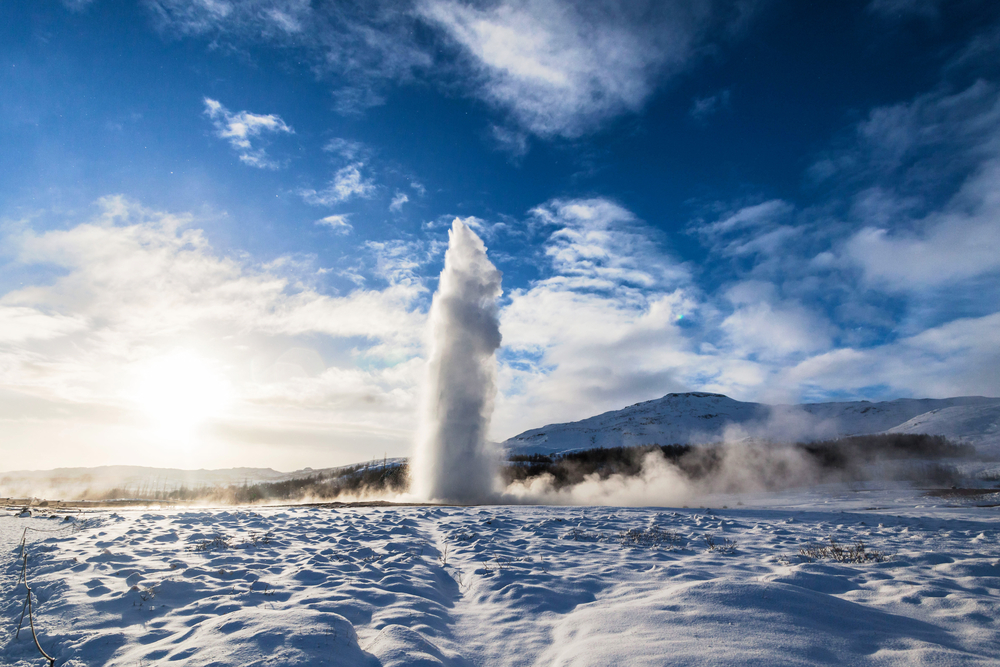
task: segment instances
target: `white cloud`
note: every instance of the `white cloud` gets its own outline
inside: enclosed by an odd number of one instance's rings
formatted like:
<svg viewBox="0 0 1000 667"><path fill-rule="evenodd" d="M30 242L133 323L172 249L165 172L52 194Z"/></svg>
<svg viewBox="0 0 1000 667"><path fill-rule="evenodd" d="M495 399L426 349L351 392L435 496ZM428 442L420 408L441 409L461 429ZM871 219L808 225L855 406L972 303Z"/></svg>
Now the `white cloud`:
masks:
<svg viewBox="0 0 1000 667"><path fill-rule="evenodd" d="M311 54L311 70L336 80L336 107L343 113L356 113L385 102L387 85L430 76L451 89L458 82L509 116L495 128L495 136L505 149L521 155L527 148L527 133L545 137L576 137L596 129L615 117L640 110L655 90L702 54L706 35L726 39L741 30L758 3L705 0L576 3L565 0L506 0L488 3L470 3L453 0L381 0L311 3L306 0L145 0L159 28L170 34L201 37L249 52L251 43L301 47L299 53ZM455 49L443 48L442 39Z"/></svg>
<svg viewBox="0 0 1000 667"><path fill-rule="evenodd" d="M294 130L275 114L261 115L243 111L236 113L229 112L219 101L204 97L205 113L212 121L218 137L228 140L233 149L237 152L241 161L250 166L259 168L278 169L281 164L269 158L263 148L254 148L250 140L266 133L293 134Z"/></svg>
<svg viewBox="0 0 1000 667"><path fill-rule="evenodd" d="M859 127L863 149L853 161L866 161L885 184L860 193L851 212L864 226L852 234L844 245L845 258L861 267L870 286L886 287L893 291L916 292L996 273L1000 268L1000 114L1000 89L980 80L964 90L954 94L937 93L920 96L912 102L875 109ZM964 176L958 189L948 194L940 205L932 205L937 190L960 174Z"/></svg>
<svg viewBox="0 0 1000 667"><path fill-rule="evenodd" d="M759 280L736 281L718 296L706 295L695 286L690 267L671 257L670 252L655 241L657 233L617 203L602 199L552 201L532 211L532 223L551 230L541 247L548 264L528 289L512 290L502 314L502 396L495 421L498 437L506 437L524 429L555 421L577 419L675 391L698 390L722 392L741 399L795 400L801 391L812 388L804 378L798 385L783 386L777 377L785 370L834 346L836 329L820 314L796 299L782 295L775 284ZM740 229L757 234L790 214L791 205L775 200L726 215L709 230L713 238Z"/></svg>
<svg viewBox="0 0 1000 667"><path fill-rule="evenodd" d="M794 386L813 386L825 392L839 391L856 392L870 386L885 386L889 394L940 397L963 395L1000 396L1000 376L994 371L1000 364L1000 312L980 317L957 319L883 345L865 349L841 348L817 355L783 371L777 379Z"/></svg>
<svg viewBox="0 0 1000 667"><path fill-rule="evenodd" d="M677 324L678 316L690 312L691 305L680 291L666 294L652 294L643 302L624 303L606 295L563 290L548 283L513 292L501 316L504 361L500 370L501 395L493 426L500 438L547 423L578 419L686 387L685 378L692 354Z"/></svg>
<svg viewBox="0 0 1000 667"><path fill-rule="evenodd" d="M393 285L383 292L354 292L350 297L332 298L291 283L288 279L214 254L199 229L186 229L187 219L148 211L119 198L103 200L105 211L99 219L65 230L25 234L7 241L16 249L18 261L27 264L45 262L60 266L67 272L51 284L26 287L3 295L3 305L71 310L73 316L147 337L187 330L209 321L230 322L248 330L279 334L320 333L337 337L359 337L399 341L411 346L412 334L399 330L413 324L406 310L398 310L418 297L424 288L413 283ZM376 321L366 321L376 313Z"/></svg>
<svg viewBox="0 0 1000 667"><path fill-rule="evenodd" d="M852 348L855 332L831 317L830 299L846 298L845 304L863 312L864 301L854 301L857 290L849 274L837 273L842 263L834 252L817 253L815 263L800 252L804 236L784 247L759 242L790 226L782 223L795 212L790 204L779 199L738 209L700 228L713 253L743 258L734 251L757 243L759 255L774 255L752 265L749 276L730 281L713 294L704 294L694 284L688 267L670 258L669 252L649 240L656 235L626 209L605 199L552 201L532 211L531 223L550 230L540 249L548 263L529 288L512 290L502 312L501 393L494 430L498 439L547 423L581 418L675 391L696 390L721 392L740 399L795 402L804 398L822 400L831 394L869 396L873 386L894 395L1000 394L1000 380L995 377L1000 329L991 330L999 315L955 321L898 339L881 336ZM829 249L838 236L815 240Z"/></svg>
<svg viewBox="0 0 1000 667"><path fill-rule="evenodd" d="M314 189L303 189L298 192L306 202L314 205L329 206L344 202L353 197L367 198L374 194L376 187L371 179L363 178L361 171L364 163L352 163L338 170L326 187L321 192Z"/></svg>
<svg viewBox="0 0 1000 667"><path fill-rule="evenodd" d="M781 257L780 250L792 244L806 233L805 227L789 224L796 207L783 200L776 199L742 207L708 224L703 220L696 220L689 227L689 232L701 238L711 251L719 256L738 259L753 256L758 263L767 263Z"/></svg>
<svg viewBox="0 0 1000 667"><path fill-rule="evenodd" d="M252 34L256 38L275 39L300 33L315 15L308 0L145 0L145 4L153 13L161 29L187 34L222 33Z"/></svg>
<svg viewBox="0 0 1000 667"><path fill-rule="evenodd" d="M361 160L367 159L371 152L368 146L361 142L342 138L333 138L324 145L323 150L337 155L348 162L355 162Z"/></svg>
<svg viewBox="0 0 1000 667"><path fill-rule="evenodd" d="M1000 156L1000 93L996 84L983 80L979 80L956 93L944 86L905 102L873 108L865 119L857 124L852 140L846 147L825 153L810 170L815 178L829 179L836 174L849 184L879 185L883 187L911 191L919 195L949 180L943 176L967 170L983 160Z"/></svg>
<svg viewBox="0 0 1000 667"><path fill-rule="evenodd" d="M500 437L549 421L579 418L681 388L692 354L678 323L697 306L683 289L688 279L687 269L651 240L652 231L623 207L604 199L550 201L532 211L531 223L550 231L542 247L547 263L543 276L527 289L513 290L501 314L502 350L501 385L502 393L494 423Z"/></svg>
<svg viewBox="0 0 1000 667"><path fill-rule="evenodd" d="M895 290L911 291L965 279L1000 269L1000 243L997 239L1000 229L996 221L959 220L945 222L935 226L925 235L916 236L890 233L886 229L867 228L860 231L848 241L847 250L850 257L861 264L869 281Z"/></svg>
<svg viewBox="0 0 1000 667"><path fill-rule="evenodd" d="M256 451L262 465L279 466L347 463L364 457L351 442L368 441L400 454L406 452L419 376L427 292L421 282L404 273L385 272L382 289L358 289L344 296L324 295L283 272L288 263L272 262L266 267L217 254L189 218L150 211L119 197L102 200L100 214L89 221L45 232L23 231L4 238L4 247L18 264L57 267L55 277L8 292L0 297L0 393L10 397L0 409L6 466L32 467L31 459L17 460L23 445L44 433L53 442L51 451L64 465L106 463L163 464L161 435L145 419L133 386L150 364L180 351L233 389L232 406L210 418L197 435L205 446L191 451L188 466L242 464L255 443L269 442L269 449ZM312 375L289 374L279 357L289 348L310 348L318 342L340 362ZM315 444L324 433L328 445L318 450ZM255 365L263 370L256 381L250 372ZM358 357L357 367L342 360ZM24 420L40 425L33 432ZM15 431L27 439L12 440Z"/></svg>
<svg viewBox="0 0 1000 667"><path fill-rule="evenodd" d="M828 350L832 344L833 328L826 320L797 302L779 299L773 284L749 280L732 285L726 292L726 297L735 309L719 324L730 346L728 353L740 358L758 358L763 360L787 362L790 358L801 357L805 354Z"/></svg>
<svg viewBox="0 0 1000 667"><path fill-rule="evenodd" d="M964 184L944 209L927 215L921 222L920 229L894 231L885 227L864 227L846 242L846 255L862 266L869 282L886 286L893 290L910 291L946 284L1000 271L1000 192L997 185L1000 181L1000 160L993 160L983 164Z"/></svg>
<svg viewBox="0 0 1000 667"><path fill-rule="evenodd" d="M349 234L353 228L353 226L347 222L348 215L344 214L334 214L317 220L315 224L329 227L338 234Z"/></svg>
<svg viewBox="0 0 1000 667"><path fill-rule="evenodd" d="M374 274L391 284L422 284L417 272L421 267L443 254L445 243L440 242L427 244L419 241L405 241L397 239L388 241L367 241L365 247L375 256Z"/></svg>
<svg viewBox="0 0 1000 667"><path fill-rule="evenodd" d="M13 306L4 306L0 302L0 344L21 342L31 340L47 340L60 337L86 328L87 324L85 320L79 317L56 314L49 314L33 308Z"/></svg>
<svg viewBox="0 0 1000 667"><path fill-rule="evenodd" d="M405 204L409 202L409 198L406 194L401 192L397 192L394 196L389 206L389 210L396 212L400 212Z"/></svg>
<svg viewBox="0 0 1000 667"><path fill-rule="evenodd" d="M1000 94L994 84L979 81L955 93L944 87L906 102L872 109L847 143L823 156L808 172L826 180L832 195L805 210L779 199L739 208L712 221L697 220L689 230L707 246L717 297L705 300L719 315L702 333L711 346L699 350L729 368L742 359L745 373L739 382L707 376L706 390L713 384L725 392L794 401L805 397L819 401L831 395L870 397L874 391L896 396L998 393L998 386L982 369L996 366L996 335L986 325L996 321L994 288L1000 275Z"/></svg>
<svg viewBox="0 0 1000 667"><path fill-rule="evenodd" d="M687 268L667 255L654 239L658 236L653 229L638 221L632 213L615 203L605 199L554 200L531 211L537 222L556 227L545 246L545 252L552 263L554 274L545 283L567 289L604 290L617 292L621 295L636 294L643 289L662 289L686 282L690 278Z"/></svg>
<svg viewBox="0 0 1000 667"><path fill-rule="evenodd" d="M751 229L772 228L775 223L789 215L795 209L791 204L779 199L774 199L757 204L745 206L712 223L698 223L693 231L713 241L729 233Z"/></svg>
<svg viewBox="0 0 1000 667"><path fill-rule="evenodd" d="M422 369L421 356L427 294L422 277L428 264L439 261L443 246L418 240L369 242L359 249L358 265L347 270L365 285L362 272L385 285L334 297L319 292L293 278L294 262L275 261L263 266L217 254L190 218L146 210L121 198L107 198L94 220L46 232L21 231L3 241L16 262L58 267L54 277L0 296L0 420L13 446L40 437L66 443L62 454L113 463L160 447L130 395L130 379L152 362L183 349L233 389L233 406L200 429L204 445L189 465L233 465L250 459L279 467L331 464L366 458L365 447L406 454ZM714 390L742 399L795 400L831 392L860 393L877 384L898 395L998 394L999 314L961 319L867 348L843 345L833 324L775 283L749 279L733 282L717 298L694 287L689 267L673 259L648 226L619 204L603 199L553 200L532 210L525 235L540 234L541 277L526 288L509 290L502 311L501 389L493 434L501 438L552 421L577 419L673 391ZM722 230L759 230L780 204L721 217ZM325 224L339 230L344 218L331 215ZM133 462L162 463L144 454ZM55 438L71 422L72 434ZM46 424L30 428L25 417Z"/></svg>
<svg viewBox="0 0 1000 667"><path fill-rule="evenodd" d="M710 14L709 2L617 4L613 3L580 4L553 0L511 0L486 6L476 6L449 0L424 0L416 5L419 15L443 29L457 43L481 75L480 95L510 113L520 127L544 137L556 136L575 137L620 114L639 110L661 79L682 69L689 62Z"/></svg>

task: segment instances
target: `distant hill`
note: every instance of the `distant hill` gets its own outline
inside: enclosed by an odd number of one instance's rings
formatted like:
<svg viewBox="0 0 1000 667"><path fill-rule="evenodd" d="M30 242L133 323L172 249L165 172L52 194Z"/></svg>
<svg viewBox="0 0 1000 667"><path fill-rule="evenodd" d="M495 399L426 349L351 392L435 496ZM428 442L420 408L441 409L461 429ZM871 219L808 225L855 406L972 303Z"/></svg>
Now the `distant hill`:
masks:
<svg viewBox="0 0 1000 667"><path fill-rule="evenodd" d="M888 430L892 433L924 433L932 435L942 435L953 441L973 445L979 453L1000 457L1000 403L961 405L930 410Z"/></svg>
<svg viewBox="0 0 1000 667"><path fill-rule="evenodd" d="M328 476L342 468L306 469L283 473L269 468L253 468L245 467L209 470L191 470L137 466L114 465L110 466L67 468L30 471L14 471L0 473L0 497L44 497L50 499L74 499L100 496L114 490L122 497L147 496L158 491L171 491L183 487L194 489L284 481L318 475Z"/></svg>
<svg viewBox="0 0 1000 667"><path fill-rule="evenodd" d="M889 431L949 436L976 446L980 453L1000 453L1000 434L996 430L1000 414L1000 398L964 397L941 399L901 399L884 402L834 402L791 405L773 405L737 401L721 394L695 392L673 394L574 422L550 425L526 431L501 443L512 454L552 454L569 450L619 446L715 443L730 440L756 439L782 441L807 441Z"/></svg>

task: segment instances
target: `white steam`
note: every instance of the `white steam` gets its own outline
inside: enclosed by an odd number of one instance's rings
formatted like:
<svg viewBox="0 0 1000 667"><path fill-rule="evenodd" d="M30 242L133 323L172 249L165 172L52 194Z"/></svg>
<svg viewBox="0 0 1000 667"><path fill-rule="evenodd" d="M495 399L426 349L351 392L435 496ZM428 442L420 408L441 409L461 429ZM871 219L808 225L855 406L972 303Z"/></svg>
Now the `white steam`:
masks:
<svg viewBox="0 0 1000 667"><path fill-rule="evenodd" d="M501 295L501 274L489 260L482 240L457 218L449 233L449 244L438 289L434 296L430 315L431 341L422 420L411 471L412 492L419 498L458 502L480 502L495 498L499 455L486 437L496 393L496 369L495 352L501 341L496 300Z"/></svg>

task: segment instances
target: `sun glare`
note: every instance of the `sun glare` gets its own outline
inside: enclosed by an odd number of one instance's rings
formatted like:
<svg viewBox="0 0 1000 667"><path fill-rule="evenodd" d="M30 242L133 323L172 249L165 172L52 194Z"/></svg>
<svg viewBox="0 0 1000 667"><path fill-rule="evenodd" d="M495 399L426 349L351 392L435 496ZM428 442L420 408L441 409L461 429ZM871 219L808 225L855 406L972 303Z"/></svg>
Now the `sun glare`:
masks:
<svg viewBox="0 0 1000 667"><path fill-rule="evenodd" d="M181 440L190 439L199 425L211 418L219 415L231 401L232 391L228 382L205 359L184 350L145 362L139 370L134 399L162 435Z"/></svg>

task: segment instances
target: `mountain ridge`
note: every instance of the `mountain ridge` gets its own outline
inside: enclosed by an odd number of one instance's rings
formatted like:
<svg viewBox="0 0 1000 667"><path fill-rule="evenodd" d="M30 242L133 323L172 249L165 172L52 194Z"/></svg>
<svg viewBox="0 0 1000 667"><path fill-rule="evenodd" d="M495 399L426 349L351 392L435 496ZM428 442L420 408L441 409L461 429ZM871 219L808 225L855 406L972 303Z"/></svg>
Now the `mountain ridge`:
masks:
<svg viewBox="0 0 1000 667"><path fill-rule="evenodd" d="M797 404L770 404L738 401L722 394L703 392L674 393L576 421L548 425L523 432L500 444L510 454L551 454L574 449L652 444L704 444L751 439L783 441L805 441L884 432L903 425L923 415L936 411L952 410L936 420L920 422L935 430L947 430L946 419L962 419L968 423L962 434L953 433L951 437L983 447L1000 450L1000 435L996 440L976 438L976 424L994 424L988 417L993 409L1000 411L1000 398L967 396L938 399L916 399L906 398L880 402L852 401ZM964 419L965 411L986 410L979 419Z"/></svg>

